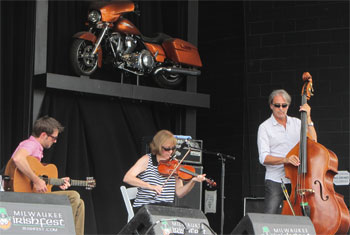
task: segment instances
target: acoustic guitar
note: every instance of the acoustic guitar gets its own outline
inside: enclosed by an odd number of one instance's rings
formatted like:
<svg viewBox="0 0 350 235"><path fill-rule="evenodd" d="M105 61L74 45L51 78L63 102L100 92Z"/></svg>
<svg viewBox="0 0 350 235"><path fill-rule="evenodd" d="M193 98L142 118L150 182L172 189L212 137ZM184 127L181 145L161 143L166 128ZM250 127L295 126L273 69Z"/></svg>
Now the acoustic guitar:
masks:
<svg viewBox="0 0 350 235"><path fill-rule="evenodd" d="M4 181L4 188L6 191L21 192L36 192L30 179L19 170L11 158L6 166L5 173L9 179ZM46 192L51 192L52 186L59 186L64 184L64 180L58 178L58 172L57 167L53 164L48 164L44 165L36 158L28 155L27 160L29 165L35 174L46 182L48 191ZM82 186L89 190L93 189L96 185L95 180L91 177L87 177L87 181L81 180L73 180L71 178L69 182L71 186Z"/></svg>

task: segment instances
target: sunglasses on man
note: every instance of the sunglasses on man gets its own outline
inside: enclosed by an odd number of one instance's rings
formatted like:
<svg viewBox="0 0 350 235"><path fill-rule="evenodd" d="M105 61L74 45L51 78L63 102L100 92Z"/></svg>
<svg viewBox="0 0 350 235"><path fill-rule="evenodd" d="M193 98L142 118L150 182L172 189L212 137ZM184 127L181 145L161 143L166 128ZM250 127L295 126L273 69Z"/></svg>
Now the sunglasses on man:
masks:
<svg viewBox="0 0 350 235"><path fill-rule="evenodd" d="M282 108L285 108L289 105L284 103L284 104L275 103L274 105L273 103L274 107L279 108L282 106Z"/></svg>

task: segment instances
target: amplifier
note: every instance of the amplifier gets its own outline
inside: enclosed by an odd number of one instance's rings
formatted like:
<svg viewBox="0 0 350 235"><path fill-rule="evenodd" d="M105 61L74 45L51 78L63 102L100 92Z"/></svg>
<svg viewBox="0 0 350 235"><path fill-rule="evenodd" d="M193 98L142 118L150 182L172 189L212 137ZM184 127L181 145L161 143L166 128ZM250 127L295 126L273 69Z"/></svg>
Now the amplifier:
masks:
<svg viewBox="0 0 350 235"><path fill-rule="evenodd" d="M183 162L186 163L197 164L201 165L202 163L202 153L203 141L201 140L192 140L177 139L177 145L176 158L179 160L186 154L189 148L193 148L187 156ZM183 149L179 150L181 145L185 142L183 141L187 141L187 144Z"/></svg>
<svg viewBox="0 0 350 235"><path fill-rule="evenodd" d="M264 197L244 197L244 211L243 216L250 212L257 213L264 213Z"/></svg>
<svg viewBox="0 0 350 235"><path fill-rule="evenodd" d="M202 183L196 183L190 192L183 197L181 198L177 198L179 197L175 196L175 205L179 207L192 208L201 210L202 202ZM193 166L196 174L203 174L203 166Z"/></svg>
<svg viewBox="0 0 350 235"><path fill-rule="evenodd" d="M186 141L188 146L185 146L181 151L177 150L175 154L176 154L176 158L180 160L186 153L187 152L189 147L195 149L192 149L187 157L185 158L184 163L187 163L201 165L202 163L202 153L203 141L201 140L195 140L189 139L190 137L186 139L182 138L182 136L176 135L175 136L177 140L177 148L178 150L185 140ZM153 136L143 136L141 140L141 154L143 155L149 153L150 153L150 149L149 145L152 140Z"/></svg>
<svg viewBox="0 0 350 235"><path fill-rule="evenodd" d="M203 212L199 210L195 209L184 208L153 205L146 205L141 208L129 222L129 223L125 225L119 233L120 234L174 234L172 235L181 234L214 234L212 229L210 227L207 219Z"/></svg>

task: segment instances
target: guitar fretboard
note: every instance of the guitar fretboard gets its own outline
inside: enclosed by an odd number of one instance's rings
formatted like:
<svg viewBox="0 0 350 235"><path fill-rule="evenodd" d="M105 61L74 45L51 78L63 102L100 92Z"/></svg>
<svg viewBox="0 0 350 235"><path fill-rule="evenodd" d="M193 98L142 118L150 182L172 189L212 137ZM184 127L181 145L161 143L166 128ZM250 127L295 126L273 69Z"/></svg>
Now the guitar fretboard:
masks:
<svg viewBox="0 0 350 235"><path fill-rule="evenodd" d="M64 180L63 179L51 178L39 177L42 179L48 184L55 186L59 186L64 184ZM71 186L85 186L85 187L89 186L89 182L88 181L80 180L70 180L69 182Z"/></svg>

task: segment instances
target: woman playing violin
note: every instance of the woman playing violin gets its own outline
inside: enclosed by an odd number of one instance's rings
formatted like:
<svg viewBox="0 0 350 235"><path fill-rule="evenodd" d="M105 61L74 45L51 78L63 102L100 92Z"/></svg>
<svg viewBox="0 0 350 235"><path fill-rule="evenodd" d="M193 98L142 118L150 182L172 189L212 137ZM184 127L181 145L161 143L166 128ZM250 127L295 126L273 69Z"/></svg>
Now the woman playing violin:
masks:
<svg viewBox="0 0 350 235"><path fill-rule="evenodd" d="M152 142L150 144L151 153L143 156L131 167L125 175L123 181L128 184L133 186L137 186L138 190L136 198L133 205L135 209L147 204L157 204L172 205L174 201L175 192L177 197L181 198L191 191L196 182L201 182L205 180L205 174L194 177L186 184L178 177L175 174L169 177L160 174L158 170L158 163L163 160L170 160L176 150L176 139L170 131L164 130L160 130L153 138Z"/></svg>

